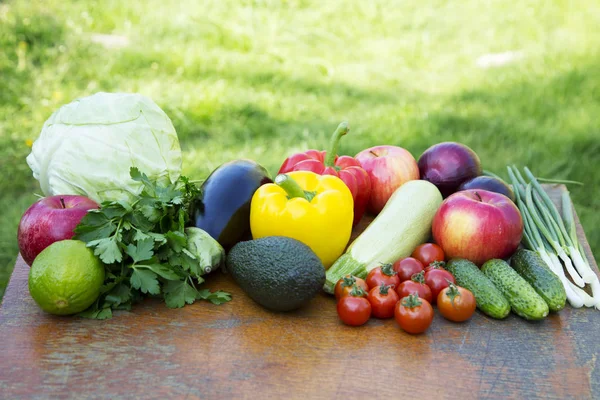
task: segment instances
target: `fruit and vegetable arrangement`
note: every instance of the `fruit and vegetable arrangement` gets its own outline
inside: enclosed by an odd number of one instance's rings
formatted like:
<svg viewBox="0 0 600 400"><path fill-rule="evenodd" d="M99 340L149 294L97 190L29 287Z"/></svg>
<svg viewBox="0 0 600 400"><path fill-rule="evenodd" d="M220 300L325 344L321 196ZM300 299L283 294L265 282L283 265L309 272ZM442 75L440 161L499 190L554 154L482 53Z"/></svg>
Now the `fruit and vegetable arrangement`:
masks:
<svg viewBox="0 0 600 400"><path fill-rule="evenodd" d="M169 118L152 100L137 94L99 93L62 106L46 121L27 161L44 195L23 214L18 231L19 249L24 261L30 266L29 291L36 303L47 313L102 319L110 318L115 310L129 310L146 297L160 298L168 308L179 308L201 299L217 305L233 300L228 292L201 288L207 274L223 270L255 302L271 312L288 312L306 306L316 295L334 295L338 317L345 326L363 326L371 319L395 319L400 329L413 335L427 331L437 310L444 319L459 323L469 320L477 311L496 320L506 318L511 312L525 320L541 320L567 306L600 308L600 283L577 238L569 194L564 192L560 213L540 184L543 180L526 168L507 167L509 182L483 169L477 153L462 143L448 142L434 144L417 159L403 147L379 144L352 156L336 154L340 141L351 131L346 121L337 126L326 151L312 149L287 156L275 177L255 160L232 160L216 168L207 178L182 176L182 157L177 135Z"/></svg>

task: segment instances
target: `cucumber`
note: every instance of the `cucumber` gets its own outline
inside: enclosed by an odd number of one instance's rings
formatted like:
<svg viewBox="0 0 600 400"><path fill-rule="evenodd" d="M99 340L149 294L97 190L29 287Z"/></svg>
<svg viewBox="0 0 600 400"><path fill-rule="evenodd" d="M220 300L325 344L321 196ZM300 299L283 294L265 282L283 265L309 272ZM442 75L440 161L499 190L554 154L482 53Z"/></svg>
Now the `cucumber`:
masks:
<svg viewBox="0 0 600 400"><path fill-rule="evenodd" d="M494 284L503 294L507 298L513 312L522 317L529 320L540 320L547 316L549 312L549 308L544 299L537 294L533 287L503 260L499 259L492 259L483 264L481 270Z"/></svg>
<svg viewBox="0 0 600 400"><path fill-rule="evenodd" d="M493 283L480 270L474 263L464 259L452 259L446 264L446 269L453 274L456 284L472 292L475 298L477 307L480 311L493 318L498 319L504 319L509 313L511 308L509 302Z"/></svg>
<svg viewBox="0 0 600 400"><path fill-rule="evenodd" d="M544 300L547 304L550 311L555 312L562 310L565 306L567 297L564 286L556 274L549 269L541 257L534 251L523 249L519 249L512 257L510 262L513 269L530 284L533 288Z"/></svg>

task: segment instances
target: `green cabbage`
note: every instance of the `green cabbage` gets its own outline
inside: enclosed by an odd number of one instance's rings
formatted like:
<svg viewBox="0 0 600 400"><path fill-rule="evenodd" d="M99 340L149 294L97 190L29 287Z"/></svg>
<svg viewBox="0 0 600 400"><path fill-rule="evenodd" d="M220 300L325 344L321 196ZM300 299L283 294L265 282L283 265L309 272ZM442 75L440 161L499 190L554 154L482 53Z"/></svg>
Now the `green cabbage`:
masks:
<svg viewBox="0 0 600 400"><path fill-rule="evenodd" d="M39 137L33 144L31 152L27 158L27 162L33 172L34 178L38 180L44 195L69 194L84 195L98 202L130 199L141 192L142 184L131 179L129 167L136 167L151 179L163 184L174 183L181 174L182 157L178 137L170 119L152 100L139 94L109 93L101 92L88 97L78 99L60 108L45 122Z"/></svg>

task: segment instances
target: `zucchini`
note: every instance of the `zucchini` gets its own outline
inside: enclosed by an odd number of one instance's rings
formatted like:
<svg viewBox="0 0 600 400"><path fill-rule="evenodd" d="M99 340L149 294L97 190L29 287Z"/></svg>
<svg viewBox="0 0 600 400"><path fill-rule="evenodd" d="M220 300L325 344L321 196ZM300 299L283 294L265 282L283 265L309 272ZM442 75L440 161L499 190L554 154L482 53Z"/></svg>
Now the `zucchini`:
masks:
<svg viewBox="0 0 600 400"><path fill-rule="evenodd" d="M333 294L335 285L343 276L349 275L364 278L370 270L383 263L392 263L411 254L417 246L425 242L430 236L433 219L442 202L442 195L435 185L427 181L421 180L413 180L405 183L394 192L383 209L361 235L357 237L342 255L326 272L325 292Z"/></svg>
<svg viewBox="0 0 600 400"><path fill-rule="evenodd" d="M549 312L549 308L545 301L537 293L529 283L523 278L503 260L499 259L492 259L483 264L481 270L505 296L510 304L512 311L524 318L530 320L540 320L547 316Z"/></svg>
<svg viewBox="0 0 600 400"><path fill-rule="evenodd" d="M555 312L562 310L565 306L567 298L565 289L561 281L557 275L548 268L543 260L536 252L524 249L519 249L512 257L510 262L513 269L530 284L533 288L544 300L547 304L550 311Z"/></svg>
<svg viewBox="0 0 600 400"><path fill-rule="evenodd" d="M495 285L487 278L475 264L465 259L452 259L446 264L446 269L453 274L457 285L465 288L472 292L475 297L477 307L480 311L489 316L496 319L504 319L510 312L511 307L508 301Z"/></svg>

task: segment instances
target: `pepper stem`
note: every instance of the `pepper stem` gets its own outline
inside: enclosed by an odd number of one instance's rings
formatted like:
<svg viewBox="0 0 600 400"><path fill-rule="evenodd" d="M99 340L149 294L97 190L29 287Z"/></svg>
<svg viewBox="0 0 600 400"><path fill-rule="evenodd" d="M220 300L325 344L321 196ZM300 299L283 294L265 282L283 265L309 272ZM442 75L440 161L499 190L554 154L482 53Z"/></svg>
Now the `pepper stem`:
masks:
<svg viewBox="0 0 600 400"><path fill-rule="evenodd" d="M286 174L280 174L276 176L276 177L274 182L286 192L289 199L298 197L303 198L310 202L316 194L316 192L307 191L303 190L297 182L293 178Z"/></svg>
<svg viewBox="0 0 600 400"><path fill-rule="evenodd" d="M325 160L324 161L324 165L327 167L333 167L335 164L335 159L337 152L338 146L342 136L346 135L349 131L348 123L346 121L342 121L338 126L331 138L329 147L327 151Z"/></svg>

